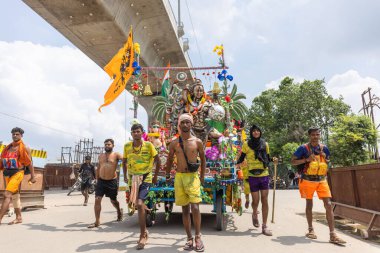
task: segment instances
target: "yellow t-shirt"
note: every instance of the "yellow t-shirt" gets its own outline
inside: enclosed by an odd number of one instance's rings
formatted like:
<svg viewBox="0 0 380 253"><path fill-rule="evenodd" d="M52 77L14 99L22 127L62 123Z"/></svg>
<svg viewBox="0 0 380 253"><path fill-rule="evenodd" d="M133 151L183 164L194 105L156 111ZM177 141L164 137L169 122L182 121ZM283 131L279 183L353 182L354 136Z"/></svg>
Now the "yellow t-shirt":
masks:
<svg viewBox="0 0 380 253"><path fill-rule="evenodd" d="M242 147L242 152L246 154L245 160L246 158L247 162L248 171L254 169L265 169L264 170L260 175L255 175L250 172L247 174L251 177L259 177L268 176L269 174L268 168L264 168L264 166L262 162L260 160L256 159L254 151L249 147L247 142L245 142ZM267 142L266 144L266 151L268 155L269 153L269 146Z"/></svg>
<svg viewBox="0 0 380 253"><path fill-rule="evenodd" d="M157 152L152 143L143 141L142 145L141 150L137 150L133 146L133 142L129 142L124 145L124 153L123 157L127 159L128 172L129 176L134 175L140 175L149 173L143 182L152 183L152 172L153 168L154 158L157 154Z"/></svg>

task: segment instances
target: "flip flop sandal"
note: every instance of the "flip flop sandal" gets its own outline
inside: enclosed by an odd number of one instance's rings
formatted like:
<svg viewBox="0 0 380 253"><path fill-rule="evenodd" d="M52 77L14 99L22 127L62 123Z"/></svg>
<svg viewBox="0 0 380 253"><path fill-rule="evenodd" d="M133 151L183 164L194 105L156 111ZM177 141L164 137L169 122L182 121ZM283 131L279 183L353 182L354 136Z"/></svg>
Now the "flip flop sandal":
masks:
<svg viewBox="0 0 380 253"><path fill-rule="evenodd" d="M313 229L309 229L308 234L307 232L305 236L310 239L317 239L317 237Z"/></svg>
<svg viewBox="0 0 380 253"><path fill-rule="evenodd" d="M7 224L10 225L18 224L22 223L22 219L21 221L16 219L12 221Z"/></svg>
<svg viewBox="0 0 380 253"><path fill-rule="evenodd" d="M123 214L124 216L123 208L120 208L120 214L118 214L117 221L123 221Z"/></svg>
<svg viewBox="0 0 380 253"><path fill-rule="evenodd" d="M100 225L95 223L91 223L93 224L90 224L87 228L91 229L94 228L101 226Z"/></svg>
<svg viewBox="0 0 380 253"><path fill-rule="evenodd" d="M205 248L204 249L204 245L201 239L200 240L200 235L196 235L195 238L196 238L195 241L195 246L194 250L197 252L204 252ZM197 239L198 237L198 241Z"/></svg>
<svg viewBox="0 0 380 253"><path fill-rule="evenodd" d="M252 214L252 222L254 227L258 228L260 225L258 220L257 213L256 214Z"/></svg>
<svg viewBox="0 0 380 253"><path fill-rule="evenodd" d="M140 239L136 248L137 250L141 250L144 249L145 245L147 244L148 238L148 231L146 230L143 237L141 238ZM141 239L145 239L145 242L143 243L142 244Z"/></svg>
<svg viewBox="0 0 380 253"><path fill-rule="evenodd" d="M137 250L141 250L145 248L146 243L143 243L139 242L136 248Z"/></svg>
<svg viewBox="0 0 380 253"><path fill-rule="evenodd" d="M346 244L346 240L345 242L344 240L340 238L334 233L335 234L330 234L330 238L329 242L335 244L342 246L342 245Z"/></svg>
<svg viewBox="0 0 380 253"><path fill-rule="evenodd" d="M271 231L266 227L262 227L262 234L263 234L267 236L272 236L273 235Z"/></svg>
<svg viewBox="0 0 380 253"><path fill-rule="evenodd" d="M192 237L190 238L188 238L186 243L183 249L189 251L193 250L193 242L194 244L193 239Z"/></svg>

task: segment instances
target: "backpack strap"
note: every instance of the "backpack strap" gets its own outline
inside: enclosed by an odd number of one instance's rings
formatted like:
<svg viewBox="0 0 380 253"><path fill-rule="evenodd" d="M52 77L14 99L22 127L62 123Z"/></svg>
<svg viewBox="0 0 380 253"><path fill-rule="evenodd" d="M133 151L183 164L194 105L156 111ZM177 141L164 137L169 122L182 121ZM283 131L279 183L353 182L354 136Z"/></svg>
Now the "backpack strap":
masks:
<svg viewBox="0 0 380 253"><path fill-rule="evenodd" d="M305 143L307 144L304 144L305 149L306 148L308 155L308 157L312 155L313 151L312 153L312 148L310 143Z"/></svg>
<svg viewBox="0 0 380 253"><path fill-rule="evenodd" d="M306 173L306 169L309 165L309 162L305 162L307 163L301 165L303 169L299 168L298 171L301 176L305 174ZM307 143L303 144L303 145L307 151L308 158L309 157L310 157L312 153L311 143L310 145L310 143Z"/></svg>
<svg viewBox="0 0 380 253"><path fill-rule="evenodd" d="M186 162L187 165L188 163L188 159L184 148L183 141L180 135L179 137L179 144L181 148L185 158ZM188 167L185 169L188 170Z"/></svg>

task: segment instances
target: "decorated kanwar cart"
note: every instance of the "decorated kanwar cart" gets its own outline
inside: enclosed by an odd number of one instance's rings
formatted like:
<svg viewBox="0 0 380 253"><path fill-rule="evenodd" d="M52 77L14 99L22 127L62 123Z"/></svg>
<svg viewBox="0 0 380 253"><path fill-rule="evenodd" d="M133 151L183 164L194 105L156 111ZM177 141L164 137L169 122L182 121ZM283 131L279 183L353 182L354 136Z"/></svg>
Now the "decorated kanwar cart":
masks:
<svg viewBox="0 0 380 253"><path fill-rule="evenodd" d="M205 183L202 187L201 192L203 203L213 205L212 212L216 213L216 226L218 230L225 230L227 222L227 206L231 206L238 214L242 214L241 197L241 178L236 168L236 157L241 147L242 134L244 135L243 124L247 109L241 100L246 98L243 94L238 93L236 84L231 85L233 78L227 71L224 60L223 46L217 46L214 50L220 57L220 66L208 69L203 75L214 76L212 89L206 91L200 79L188 79L185 72L179 72L174 80L169 78L170 67L167 67L164 75L161 95L155 97L152 112L155 118L149 129L148 140L152 142L157 149L161 160L161 169L158 176L158 183L150 189L149 195L146 204L149 210L146 222L148 227L154 224L158 208L162 203L165 208L166 219L168 220L175 201L174 182L167 184L165 177L165 167L168 154L167 146L178 137L178 119L181 114L186 113L192 114L194 122L192 129L192 134L201 139L204 144L206 157ZM173 180L176 172L176 160L171 171L171 177Z"/></svg>
<svg viewBox="0 0 380 253"><path fill-rule="evenodd" d="M192 114L193 119L192 134L203 141L207 160L205 178L205 182L201 190L203 203L213 205L212 212L216 213L217 230L224 230L226 226L226 218L227 206L231 206L233 210L240 214L242 213L240 188L242 178L238 172L235 165L236 157L241 147L241 142L244 138L243 122L247 112L247 108L241 100L247 98L242 94L237 92L237 85L232 83L234 77L227 72L228 68L225 64L223 46L216 46L213 51L218 55L219 61L218 66L208 67L170 67L169 63L167 67L143 67L139 66L140 45L133 42L132 27L125 44L104 68L108 75L114 80L104 96L104 103L99 109L112 103L124 89L129 91L133 96L133 103L134 117L136 119L139 97L153 95L149 81L149 73L163 71L161 93L156 89L156 95L153 99L154 103L152 110L153 119L148 133L145 137L145 141L151 141L158 151L161 162L161 169L158 176L158 183L151 188L147 199L145 203L149 209L146 222L149 227L155 223L156 212L161 204L164 204L167 221L168 220L175 201L174 182L167 184L165 177L165 167L168 154L167 146L178 137L178 117L184 113ZM210 88L207 92L204 85L200 79L186 76L189 71L193 71L198 74L203 71L204 81L208 83ZM171 178L174 178L176 171L176 162L175 160L171 170ZM127 204L129 201L128 186L126 193ZM176 71L175 77L170 76L170 71ZM134 208L130 208L129 213L134 214Z"/></svg>

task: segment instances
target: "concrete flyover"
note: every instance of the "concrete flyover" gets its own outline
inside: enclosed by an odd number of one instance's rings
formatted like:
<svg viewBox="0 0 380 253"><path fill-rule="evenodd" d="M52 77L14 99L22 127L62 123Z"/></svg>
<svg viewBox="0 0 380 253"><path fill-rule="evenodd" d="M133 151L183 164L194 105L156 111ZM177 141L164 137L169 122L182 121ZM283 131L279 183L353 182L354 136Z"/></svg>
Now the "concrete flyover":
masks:
<svg viewBox="0 0 380 253"><path fill-rule="evenodd" d="M132 24L134 31L134 42L140 42L141 48L140 66L165 66L170 60L171 66L186 67L191 67L191 61L184 49L183 40L178 36L177 23L173 11L168 0L54 0L23 0L25 3L55 28L98 65L103 68L125 42ZM152 97L139 97L139 102L146 110L150 119L151 117ZM160 88L155 82L151 84L152 92L156 95ZM164 73L160 72L157 77L161 78ZM192 73L187 72L188 77L193 77ZM157 73L150 73L150 75L157 75ZM99 90L103 92L104 87Z"/></svg>

